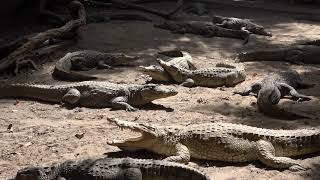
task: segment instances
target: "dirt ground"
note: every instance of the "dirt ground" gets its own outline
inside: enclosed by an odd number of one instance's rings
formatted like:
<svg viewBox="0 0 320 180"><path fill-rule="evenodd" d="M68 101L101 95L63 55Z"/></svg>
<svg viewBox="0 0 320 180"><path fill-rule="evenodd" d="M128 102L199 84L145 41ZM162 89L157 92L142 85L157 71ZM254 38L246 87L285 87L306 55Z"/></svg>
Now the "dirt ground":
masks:
<svg viewBox="0 0 320 180"><path fill-rule="evenodd" d="M41 70L15 77L2 76L2 79L8 81L23 81L39 83L56 84L64 83L52 79L51 74L55 61L67 52L84 49L89 49L110 52L123 52L133 55L141 55L141 60L132 67L122 67L106 71L90 72L113 82L144 84L148 78L136 70L138 65L156 64L154 55L157 51L178 48L189 52L193 56L196 66L200 68L211 66L219 62L225 62L246 68L247 80L233 88L207 88L201 87L189 88L173 85L179 92L176 96L155 101L156 106L143 108L136 112L112 111L108 108L104 109L96 109L82 108L68 109L57 105L28 100L12 100L4 99L0 100L0 179L13 178L18 169L31 165L37 166L72 159L80 159L95 156L104 156L120 150L116 147L109 146L106 142L115 138L122 139L131 136L131 132L121 131L107 122L106 117L117 117L124 120L153 123L159 125L168 125L177 124L182 125L209 122L228 122L249 125L263 128L286 129L311 128L320 128L320 105L319 101L320 91L320 65L294 65L283 62L261 62L235 63L235 56L238 52L275 46L286 45L307 39L319 38L320 32L320 23L293 19L293 14L242 8L236 8L225 6L215 6L210 8L210 14L199 17L191 14L182 14L180 19L210 20L210 15L217 14L249 18L260 24L273 33L274 37L251 36L250 42L243 46L241 41L227 38L205 38L195 35L176 35L164 30L154 28L151 22L115 21L107 23L90 24L81 29L79 41L68 49L58 52L54 56L43 59ZM317 84L314 88L298 91L313 97L311 101L299 103L283 99L279 104L287 113L272 117L268 117L258 112L255 104L256 100L254 96L242 97L231 93L236 89L241 89L252 83L265 77L271 72L275 72L286 69L294 69L298 71L306 82ZM237 179L320 179L320 158L319 154L297 158L302 164L311 169L301 172L281 171L267 168L259 162L235 164L218 162L197 161L193 160L191 164L203 170L214 180L226 179L230 180ZM7 132L8 124L13 124L13 132ZM79 139L74 135L83 133L84 137ZM164 3L160 6L170 6Z"/></svg>

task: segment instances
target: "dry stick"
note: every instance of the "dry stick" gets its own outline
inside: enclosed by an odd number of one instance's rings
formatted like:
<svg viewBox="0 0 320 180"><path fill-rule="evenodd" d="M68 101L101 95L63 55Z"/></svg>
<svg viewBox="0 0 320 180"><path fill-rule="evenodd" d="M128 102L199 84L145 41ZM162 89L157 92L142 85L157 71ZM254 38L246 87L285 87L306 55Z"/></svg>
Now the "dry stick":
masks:
<svg viewBox="0 0 320 180"><path fill-rule="evenodd" d="M62 37L68 33L86 24L86 15L84 7L79 1L74 1L72 2L71 2L73 6L77 7L78 13L78 19L69 21L63 26L59 28L50 29L44 32L39 33L36 35L28 39L28 42L27 42L10 54L5 58L2 59L0 65L0 71L2 71L6 69L10 66L15 64L16 66L14 72L16 74L17 74L19 69L19 65L26 63L31 63L34 68L37 69L34 62L30 59L33 55L32 51L35 50L40 47L43 43L49 39L55 39L61 37Z"/></svg>

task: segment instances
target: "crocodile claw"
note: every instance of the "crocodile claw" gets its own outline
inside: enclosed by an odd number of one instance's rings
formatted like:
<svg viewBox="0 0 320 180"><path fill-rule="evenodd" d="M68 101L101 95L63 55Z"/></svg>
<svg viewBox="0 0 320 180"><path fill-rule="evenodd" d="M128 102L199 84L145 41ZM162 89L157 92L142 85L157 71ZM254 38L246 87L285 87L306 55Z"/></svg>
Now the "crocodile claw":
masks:
<svg viewBox="0 0 320 180"><path fill-rule="evenodd" d="M133 112L138 110L138 109L131 106L127 107L126 106L126 111L129 112Z"/></svg>
<svg viewBox="0 0 320 180"><path fill-rule="evenodd" d="M289 170L295 172L301 171L305 171L309 168L306 168L300 165L294 165L290 167Z"/></svg>

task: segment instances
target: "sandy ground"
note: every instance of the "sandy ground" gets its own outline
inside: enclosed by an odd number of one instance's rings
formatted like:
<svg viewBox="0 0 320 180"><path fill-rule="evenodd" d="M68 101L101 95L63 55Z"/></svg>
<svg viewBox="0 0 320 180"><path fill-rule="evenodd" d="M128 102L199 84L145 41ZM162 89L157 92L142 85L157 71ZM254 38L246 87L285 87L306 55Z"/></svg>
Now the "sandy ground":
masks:
<svg viewBox="0 0 320 180"><path fill-rule="evenodd" d="M10 81L24 81L53 84L65 83L52 80L51 73L56 59L62 57L64 53L75 50L88 49L110 52L123 52L134 55L141 55L141 60L133 67L123 67L108 71L91 72L112 82L131 83L143 84L148 78L137 71L137 65L143 65L156 64L154 56L157 51L178 48L190 52L194 58L197 67L208 67L220 62L225 62L246 68L248 76L246 81L233 88L206 88L202 87L188 88L172 85L180 92L176 96L155 101L156 106L143 108L136 112L112 111L108 109L97 109L81 108L69 109L56 105L27 100L0 100L0 179L7 179L14 176L18 169L31 165L37 166L72 159L77 159L107 155L120 149L107 145L107 141L116 138L122 139L132 135L128 132L119 130L106 121L106 117L117 117L128 121L147 122L162 125L168 125L177 124L182 125L209 122L228 122L248 125L265 128L284 129L290 129L320 127L319 117L320 113L319 99L320 93L320 65L294 65L283 62L253 62L236 64L234 60L235 54L244 50L256 49L294 43L302 39L310 39L319 37L320 23L294 20L291 14L257 10L216 6L211 9L211 14L216 14L249 18L264 26L274 34L272 38L252 36L249 43L243 46L241 41L227 38L204 38L194 35L180 35L172 34L164 30L154 28L150 22L132 22L116 21L111 23L91 24L81 29L80 38L75 45L48 58L42 60L43 64L41 70L30 74L21 75L16 78L10 77ZM312 101L299 103L288 100L282 100L279 105L288 113L272 117L268 117L256 111L255 96L242 97L231 93L236 89L241 89L248 85L265 77L270 73L289 68L297 70L307 82L317 84L314 88L299 91L304 94L314 96ZM287 170L281 171L267 168L259 162L235 164L217 162L195 161L191 163L208 173L212 179L312 179L320 179L320 158L319 154L297 158L304 166L312 168L303 172L291 172ZM198 17L187 13L189 19L197 19L210 20L209 15ZM7 132L8 124L13 124L13 133ZM74 135L85 133L83 138L79 139ZM293 114L306 115L305 119Z"/></svg>

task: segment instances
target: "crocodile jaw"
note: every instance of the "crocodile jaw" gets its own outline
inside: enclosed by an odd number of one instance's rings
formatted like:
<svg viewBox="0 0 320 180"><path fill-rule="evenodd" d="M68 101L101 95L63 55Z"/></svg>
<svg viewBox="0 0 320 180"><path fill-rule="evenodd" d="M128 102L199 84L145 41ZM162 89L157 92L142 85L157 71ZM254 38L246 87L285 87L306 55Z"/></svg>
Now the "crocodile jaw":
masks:
<svg viewBox="0 0 320 180"><path fill-rule="evenodd" d="M145 84L140 90L141 96L145 102L152 102L153 100L170 97L170 96L174 96L178 94L178 92L174 89L169 87L156 85L157 84Z"/></svg>
<svg viewBox="0 0 320 180"><path fill-rule="evenodd" d="M162 67L153 65L149 65L151 66L139 66L138 69L139 71L152 77L153 80L160 81L168 81L170 80L170 76L166 73Z"/></svg>
<svg viewBox="0 0 320 180"><path fill-rule="evenodd" d="M107 144L112 146L116 146L121 149L123 150L130 151L135 151L143 149L152 150L152 146L157 139L158 133L156 132L157 130L156 128L143 124L136 123L125 121L119 120L115 118L107 118L108 121L113 123L117 126L122 129L129 129L135 132L141 133L139 137L131 138L129 138L125 140L116 140L108 141Z"/></svg>

